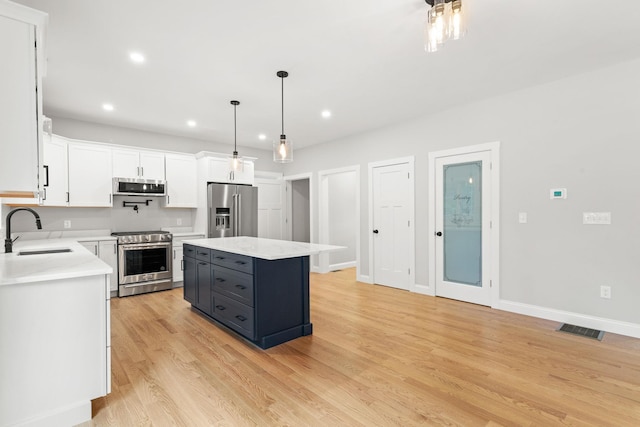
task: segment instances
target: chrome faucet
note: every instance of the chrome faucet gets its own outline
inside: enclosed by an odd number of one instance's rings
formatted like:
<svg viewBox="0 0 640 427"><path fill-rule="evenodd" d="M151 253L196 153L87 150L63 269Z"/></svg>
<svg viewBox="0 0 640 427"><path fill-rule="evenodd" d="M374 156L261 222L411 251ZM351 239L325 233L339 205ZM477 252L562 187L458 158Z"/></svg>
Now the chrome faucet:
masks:
<svg viewBox="0 0 640 427"><path fill-rule="evenodd" d="M11 211L7 214L6 221L6 228L5 249L5 253L12 253L12 246L13 242L11 239L11 217L17 212L22 210L31 212L35 216L36 220L36 225L38 229L42 229L42 227L39 215L32 209L28 208L18 208Z"/></svg>

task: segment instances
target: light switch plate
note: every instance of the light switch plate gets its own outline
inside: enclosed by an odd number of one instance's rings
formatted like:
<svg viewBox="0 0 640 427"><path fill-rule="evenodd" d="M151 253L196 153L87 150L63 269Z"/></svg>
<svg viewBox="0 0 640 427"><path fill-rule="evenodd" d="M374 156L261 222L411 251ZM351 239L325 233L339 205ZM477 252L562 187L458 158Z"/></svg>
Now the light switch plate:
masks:
<svg viewBox="0 0 640 427"><path fill-rule="evenodd" d="M583 224L592 225L611 225L611 212L583 212Z"/></svg>

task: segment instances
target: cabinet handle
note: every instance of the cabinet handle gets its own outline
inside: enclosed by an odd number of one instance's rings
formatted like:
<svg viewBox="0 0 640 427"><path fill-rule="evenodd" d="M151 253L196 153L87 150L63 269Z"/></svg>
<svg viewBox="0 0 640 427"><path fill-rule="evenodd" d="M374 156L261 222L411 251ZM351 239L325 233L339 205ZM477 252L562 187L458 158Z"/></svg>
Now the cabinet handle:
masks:
<svg viewBox="0 0 640 427"><path fill-rule="evenodd" d="M221 305L216 305L216 309L220 310L221 311L225 310L227 308Z"/></svg>
<svg viewBox="0 0 640 427"><path fill-rule="evenodd" d="M141 172L140 176L143 177L144 175L144 171L143 167L140 167Z"/></svg>
<svg viewBox="0 0 640 427"><path fill-rule="evenodd" d="M206 255L209 253L202 252L197 253L200 255Z"/></svg>
<svg viewBox="0 0 640 427"><path fill-rule="evenodd" d="M247 264L246 263L245 261L236 261L236 264L243 265Z"/></svg>
<svg viewBox="0 0 640 427"><path fill-rule="evenodd" d="M235 287L241 290L247 289L246 288L246 287L242 285L235 285Z"/></svg>
<svg viewBox="0 0 640 427"><path fill-rule="evenodd" d="M45 188L43 188L43 200L44 202L47 198L47 189Z"/></svg>
<svg viewBox="0 0 640 427"><path fill-rule="evenodd" d="M68 192L66 192L66 202L69 203L70 201L70 193Z"/></svg>
<svg viewBox="0 0 640 427"><path fill-rule="evenodd" d="M221 283L226 281L227 280L218 277L218 278L215 279L216 281Z"/></svg>
<svg viewBox="0 0 640 427"><path fill-rule="evenodd" d="M181 262L181 271L184 271L184 259L182 259Z"/></svg>
<svg viewBox="0 0 640 427"><path fill-rule="evenodd" d="M117 244L115 243L113 244L114 254L117 254Z"/></svg>
<svg viewBox="0 0 640 427"><path fill-rule="evenodd" d="M215 258L219 260L224 260L225 258L224 257L216 256Z"/></svg>
<svg viewBox="0 0 640 427"><path fill-rule="evenodd" d="M175 261L176 257L176 251L174 248L173 253L173 258Z"/></svg>
<svg viewBox="0 0 640 427"><path fill-rule="evenodd" d="M112 202L112 195L110 192L109 197L109 203L111 206Z"/></svg>
<svg viewBox="0 0 640 427"><path fill-rule="evenodd" d="M46 182L44 185L44 187L48 187L49 185L49 165L44 165L45 174L45 178Z"/></svg>
<svg viewBox="0 0 640 427"><path fill-rule="evenodd" d="M167 195L167 202L166 202L168 206L170 203L170 197L171 196Z"/></svg>
<svg viewBox="0 0 640 427"><path fill-rule="evenodd" d="M236 315L238 316L234 316L239 320L242 321L242 322L246 320L247 318L241 315Z"/></svg>
<svg viewBox="0 0 640 427"><path fill-rule="evenodd" d="M206 265L208 264L204 262L200 262L199 265Z"/></svg>

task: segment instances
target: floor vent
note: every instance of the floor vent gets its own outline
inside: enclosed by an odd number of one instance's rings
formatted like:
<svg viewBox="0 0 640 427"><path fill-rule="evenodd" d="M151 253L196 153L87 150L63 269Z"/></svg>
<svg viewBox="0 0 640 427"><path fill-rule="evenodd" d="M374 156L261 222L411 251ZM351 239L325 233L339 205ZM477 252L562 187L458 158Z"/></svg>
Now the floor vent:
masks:
<svg viewBox="0 0 640 427"><path fill-rule="evenodd" d="M601 331L593 329L577 326L564 323L556 330L564 332L595 339L601 341L604 335L604 331Z"/></svg>

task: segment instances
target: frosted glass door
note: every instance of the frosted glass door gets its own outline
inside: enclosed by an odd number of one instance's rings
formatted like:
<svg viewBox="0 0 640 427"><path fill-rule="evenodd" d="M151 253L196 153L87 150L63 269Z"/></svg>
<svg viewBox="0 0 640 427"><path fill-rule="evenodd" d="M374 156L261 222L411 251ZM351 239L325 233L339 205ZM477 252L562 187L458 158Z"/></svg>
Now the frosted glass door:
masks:
<svg viewBox="0 0 640 427"><path fill-rule="evenodd" d="M482 286L482 162L476 162L447 165L443 166L444 179L443 222L444 267L443 280L473 286Z"/></svg>

